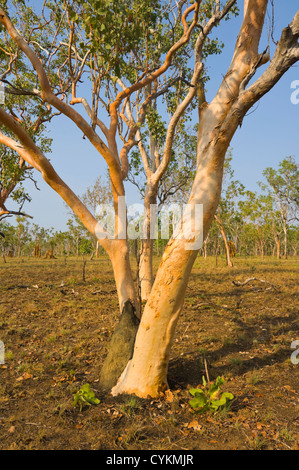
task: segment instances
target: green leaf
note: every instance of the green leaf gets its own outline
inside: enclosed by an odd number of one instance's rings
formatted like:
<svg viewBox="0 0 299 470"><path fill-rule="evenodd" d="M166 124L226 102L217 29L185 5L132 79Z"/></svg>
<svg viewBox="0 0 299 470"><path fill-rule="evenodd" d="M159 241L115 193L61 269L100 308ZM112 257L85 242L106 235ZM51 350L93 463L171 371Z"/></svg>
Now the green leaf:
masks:
<svg viewBox="0 0 299 470"><path fill-rule="evenodd" d="M202 394L205 395L204 391L201 389L195 388L197 389L191 389L190 388L189 393L192 395L196 397L202 395Z"/></svg>
<svg viewBox="0 0 299 470"><path fill-rule="evenodd" d="M203 395L195 397L195 398L189 401L190 406L194 409L204 408L207 403L207 399L205 395L203 393Z"/></svg>
<svg viewBox="0 0 299 470"><path fill-rule="evenodd" d="M225 394L224 392L219 400L213 400L211 404L211 406L214 410L218 410L220 408L225 408L234 397L231 393L225 392Z"/></svg>
<svg viewBox="0 0 299 470"><path fill-rule="evenodd" d="M94 393L90 388L90 384L86 384L81 387L81 388L75 395L74 397L73 406L79 405L80 409L81 412L82 410L84 405L90 406L92 405L96 405L100 403L100 399L96 398Z"/></svg>

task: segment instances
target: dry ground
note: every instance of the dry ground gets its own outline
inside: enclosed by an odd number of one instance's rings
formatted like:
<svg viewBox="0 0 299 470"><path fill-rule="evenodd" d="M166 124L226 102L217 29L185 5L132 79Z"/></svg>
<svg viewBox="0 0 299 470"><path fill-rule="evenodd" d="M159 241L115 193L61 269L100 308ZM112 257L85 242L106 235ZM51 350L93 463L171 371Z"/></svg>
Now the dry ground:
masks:
<svg viewBox="0 0 299 470"><path fill-rule="evenodd" d="M299 448L299 366L291 362L291 342L299 339L298 298L298 259L276 261L272 258L268 260L236 258L234 268L228 270L223 259L219 259L217 268L213 258L206 260L198 258L193 271L172 352L169 373L170 392L159 400L142 400L132 397L115 398L100 395L98 377L107 346L118 318L118 304L110 263L104 258L87 262L85 283L82 278L82 260L68 259L38 260L26 259L10 259L6 264L0 263L0 339L5 345L5 364L0 367L0 450L26 449L57 450L68 449L123 450L266 449L290 450ZM229 411L216 414L195 415L189 404L189 389L201 384L206 359L211 381L221 374L225 379L224 390L233 393L235 398ZM74 394L87 382L100 400L100 404L81 410L73 405ZM233 280L243 281L250 277L255 277L268 282L252 281L242 287L232 284Z"/></svg>

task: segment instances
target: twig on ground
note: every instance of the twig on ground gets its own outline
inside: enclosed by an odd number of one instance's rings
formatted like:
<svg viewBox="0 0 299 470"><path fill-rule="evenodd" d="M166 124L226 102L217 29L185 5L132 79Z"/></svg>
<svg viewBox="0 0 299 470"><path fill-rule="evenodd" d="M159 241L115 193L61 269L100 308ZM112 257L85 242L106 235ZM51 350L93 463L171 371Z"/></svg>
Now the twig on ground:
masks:
<svg viewBox="0 0 299 470"><path fill-rule="evenodd" d="M232 284L239 287L243 287L244 286L250 282L254 281L258 281L259 282L268 284L269 286L277 291L279 291L279 289L268 281L263 279L260 279L253 277L249 278L248 278L244 281L243 282L239 281L232 281Z"/></svg>

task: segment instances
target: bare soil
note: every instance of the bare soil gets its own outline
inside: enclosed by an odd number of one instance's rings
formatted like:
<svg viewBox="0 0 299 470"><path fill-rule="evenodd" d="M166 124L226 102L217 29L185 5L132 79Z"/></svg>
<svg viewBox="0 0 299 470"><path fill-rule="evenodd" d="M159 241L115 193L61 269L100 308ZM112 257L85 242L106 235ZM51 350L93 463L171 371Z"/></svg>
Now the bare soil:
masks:
<svg viewBox="0 0 299 470"><path fill-rule="evenodd" d="M83 279L83 261L74 259L12 259L0 264L0 340L5 344L5 364L0 366L0 450L11 450L234 450L290 450L299 449L299 367L291 359L291 343L299 338L298 299L298 259L291 258L287 260L236 258L232 269L226 267L224 259L218 258L217 267L214 259L197 258L187 291L184 310L181 317L172 351L169 372L170 390L158 400L142 400L131 396L115 397L100 394L99 375L112 333L116 326L118 317L118 303L110 262L104 258L87 262L85 283ZM221 375L226 380L222 390L231 392L235 397L229 410L218 413L195 414L189 404L191 397L188 389L201 385L206 361L211 382ZM74 394L87 382L101 403L82 409L73 406ZM231 281L243 281L253 277L264 281L253 280L241 287Z"/></svg>

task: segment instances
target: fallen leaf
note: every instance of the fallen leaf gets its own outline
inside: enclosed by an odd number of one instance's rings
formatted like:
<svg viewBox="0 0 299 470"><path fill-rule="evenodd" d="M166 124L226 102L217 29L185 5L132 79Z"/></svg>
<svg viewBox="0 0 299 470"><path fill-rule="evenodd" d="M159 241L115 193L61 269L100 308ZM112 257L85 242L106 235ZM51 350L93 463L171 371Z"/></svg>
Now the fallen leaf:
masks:
<svg viewBox="0 0 299 470"><path fill-rule="evenodd" d="M23 379L26 380L33 378L33 375L27 372L26 371L23 375Z"/></svg>
<svg viewBox="0 0 299 470"><path fill-rule="evenodd" d="M174 395L170 390L166 390L165 393L165 397L166 401L172 403L174 399Z"/></svg>
<svg viewBox="0 0 299 470"><path fill-rule="evenodd" d="M193 420L192 422L184 424L186 425L183 425L189 429L194 429L195 431L199 431L203 428L202 427L198 422L197 420Z"/></svg>

